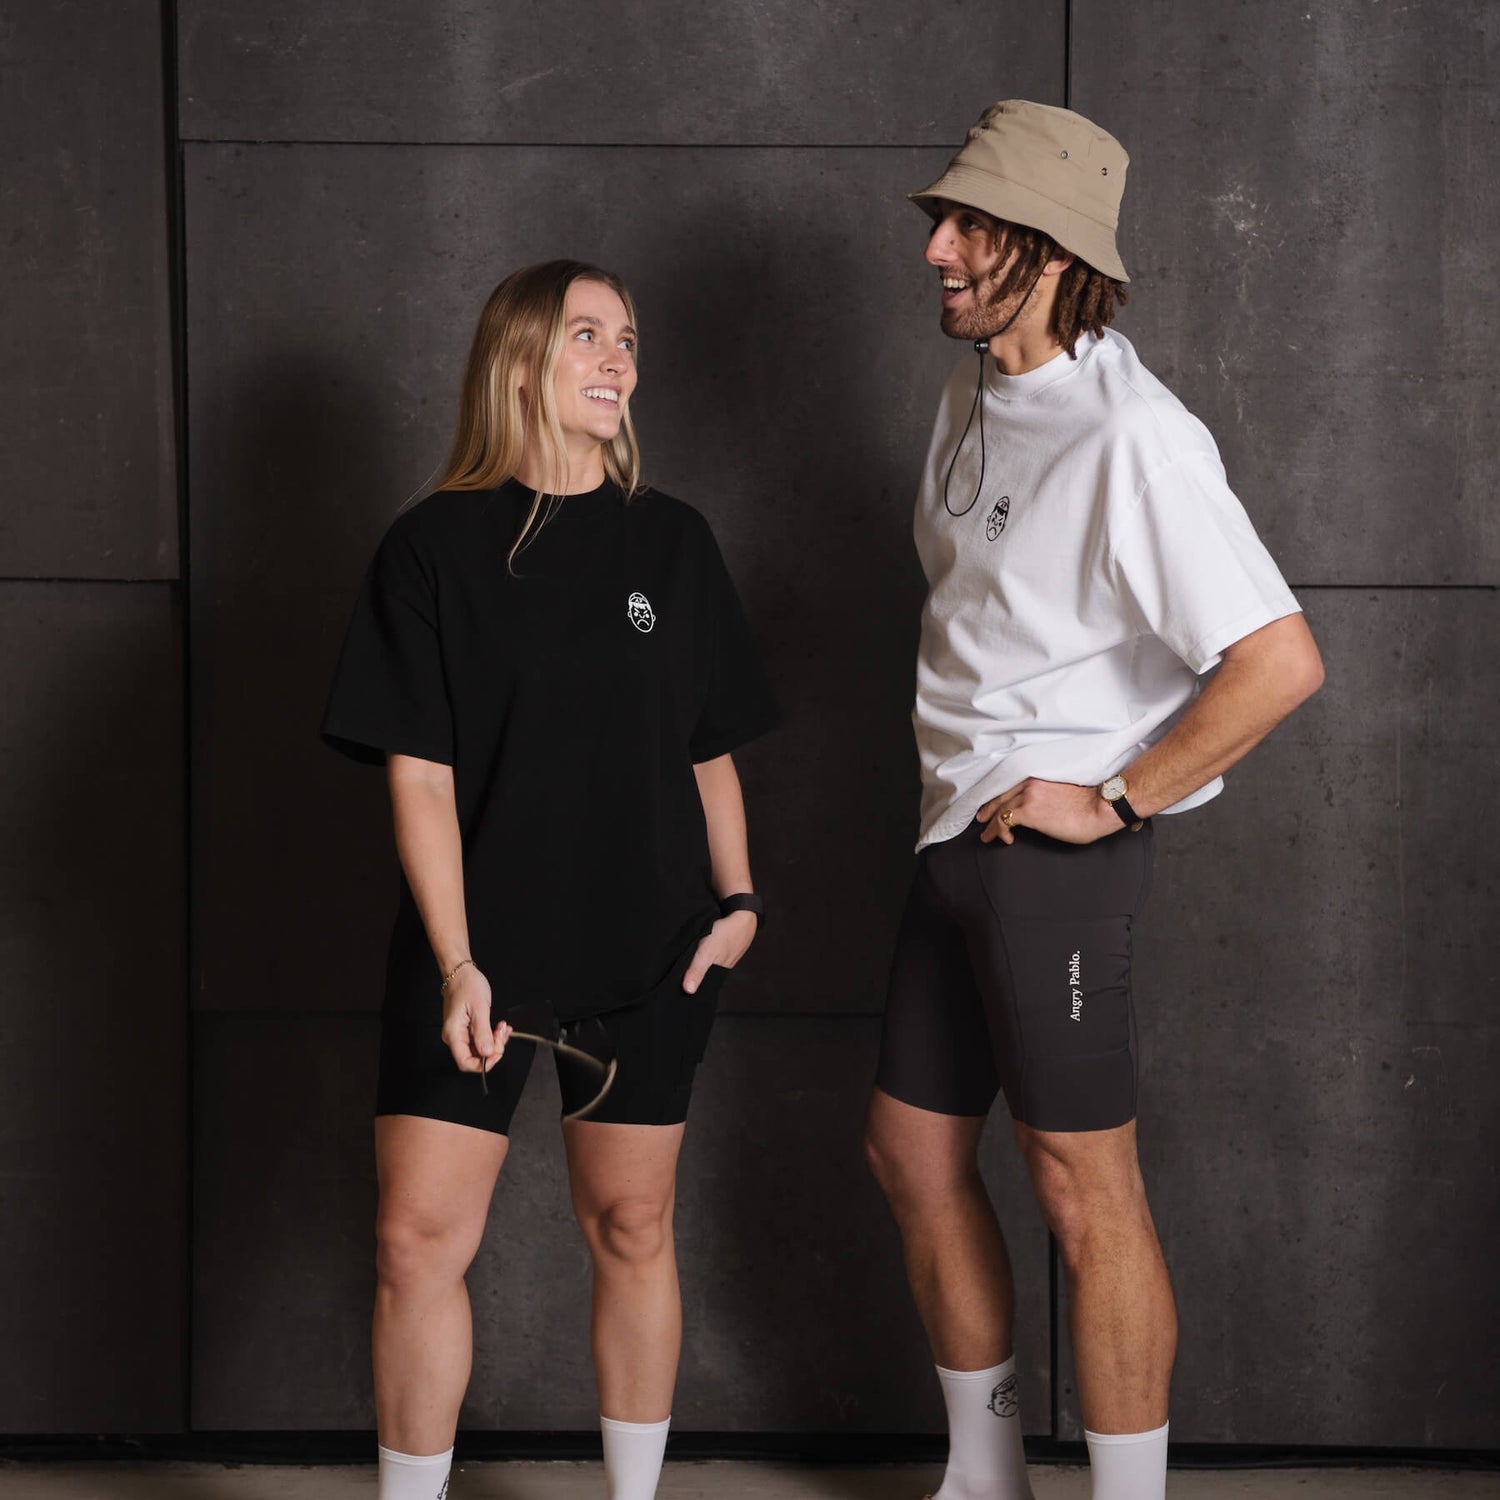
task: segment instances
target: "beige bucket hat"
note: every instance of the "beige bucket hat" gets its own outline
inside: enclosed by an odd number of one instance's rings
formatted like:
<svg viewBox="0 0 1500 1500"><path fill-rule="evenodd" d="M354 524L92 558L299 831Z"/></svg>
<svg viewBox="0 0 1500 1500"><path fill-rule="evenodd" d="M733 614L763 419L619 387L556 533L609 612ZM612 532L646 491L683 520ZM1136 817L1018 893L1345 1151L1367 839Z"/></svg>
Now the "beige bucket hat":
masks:
<svg viewBox="0 0 1500 1500"><path fill-rule="evenodd" d="M936 217L935 200L946 199L1046 233L1060 245L1112 279L1130 281L1116 247L1116 231L1129 157L1117 140L1076 112L1023 100L1005 100L991 106L969 130L966 141L934 184L908 196L931 217Z"/></svg>

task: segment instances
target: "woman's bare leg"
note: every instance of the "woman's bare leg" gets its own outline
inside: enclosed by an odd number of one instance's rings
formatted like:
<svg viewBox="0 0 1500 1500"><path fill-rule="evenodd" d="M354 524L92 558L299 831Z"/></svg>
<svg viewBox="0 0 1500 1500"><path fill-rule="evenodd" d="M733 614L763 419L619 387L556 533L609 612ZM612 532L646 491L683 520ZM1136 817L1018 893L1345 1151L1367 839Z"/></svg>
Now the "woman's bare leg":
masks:
<svg viewBox="0 0 1500 1500"><path fill-rule="evenodd" d="M472 1320L464 1276L478 1248L497 1176L508 1150L509 1138L487 1131L415 1116L391 1115L376 1120L376 1155L380 1194L377 1222L377 1284L372 1337L379 1442L384 1447L415 1456L440 1453L451 1447L472 1363Z"/></svg>
<svg viewBox="0 0 1500 1500"><path fill-rule="evenodd" d="M672 1225L676 1165L685 1125L641 1126L574 1121L564 1126L574 1208L594 1263L592 1348L602 1415L618 1422L656 1423L670 1416L681 1338L681 1308Z"/></svg>

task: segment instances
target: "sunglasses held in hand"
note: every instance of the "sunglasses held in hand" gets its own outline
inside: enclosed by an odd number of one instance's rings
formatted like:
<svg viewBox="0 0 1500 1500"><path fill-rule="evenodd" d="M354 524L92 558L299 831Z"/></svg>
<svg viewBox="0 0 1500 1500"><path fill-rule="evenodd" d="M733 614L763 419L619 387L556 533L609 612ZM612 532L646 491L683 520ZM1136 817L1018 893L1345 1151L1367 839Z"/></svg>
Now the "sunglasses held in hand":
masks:
<svg viewBox="0 0 1500 1500"><path fill-rule="evenodd" d="M561 1116L566 1121L586 1118L607 1095L614 1081L617 1069L613 1045L604 1027L596 1017L588 1017L562 1024L548 1006L524 1002L506 1009L500 1019L512 1028L512 1040L530 1041L548 1047L582 1070L593 1090L582 1106ZM479 1075L483 1093L488 1096L487 1071L482 1066Z"/></svg>

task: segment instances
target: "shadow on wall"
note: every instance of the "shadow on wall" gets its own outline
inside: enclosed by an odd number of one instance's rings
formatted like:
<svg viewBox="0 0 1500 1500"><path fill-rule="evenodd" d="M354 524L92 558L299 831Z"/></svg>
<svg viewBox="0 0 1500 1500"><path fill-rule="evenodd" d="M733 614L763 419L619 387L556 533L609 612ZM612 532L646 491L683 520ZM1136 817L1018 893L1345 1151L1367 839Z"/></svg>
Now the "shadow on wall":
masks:
<svg viewBox="0 0 1500 1500"><path fill-rule="evenodd" d="M7 914L0 940L9 990L0 1045L7 1171L0 1189L0 1274L23 1295L10 1297L0 1321L0 1344L13 1353L0 1370L0 1405L12 1431L176 1431L182 1410L186 1269L186 1095L183 979L180 649L171 585L33 584L8 586L7 732L0 739L0 810L8 836L0 879Z"/></svg>
<svg viewBox="0 0 1500 1500"><path fill-rule="evenodd" d="M383 399L358 372L323 360L272 353L236 380L233 398L196 416L193 504L192 659L197 1026L194 1422L209 1428L244 1426L299 1428L312 1412L338 1414L313 1426L361 1426L370 1410L368 1345L374 1182L370 1145L376 1027L389 918L371 889L395 892L395 865L381 775L355 772L318 740L324 698L357 581L388 518L368 501L391 492ZM291 1347L301 1351L297 1379L277 1379ZM370 869L390 871L388 886L371 880Z"/></svg>
<svg viewBox="0 0 1500 1500"><path fill-rule="evenodd" d="M781 730L743 751L755 869L779 916L732 1003L751 1010L872 1011L881 1006L889 941L910 874L918 789L909 718L922 582L911 541L911 504L922 451L883 420L907 395L893 390L881 319L873 314L840 327L815 305L818 267L839 266L847 252L832 233L802 232L793 247L729 200L713 206L713 221L726 228L713 259L699 266L652 268L642 279L640 302L670 320L669 334L648 339L641 417L648 466L710 515L733 569L786 714ZM936 401L936 386L917 395L922 405Z"/></svg>
<svg viewBox="0 0 1500 1500"><path fill-rule="evenodd" d="M240 381L226 410L194 436L195 447L212 450L219 489L194 495L193 664L195 811L200 966L195 1003L212 1010L371 1011L378 1009L389 909L374 909L369 869L389 868L393 899L396 873L381 778L375 771L359 775L320 743L318 732L326 694L356 588L378 539L398 508L383 397L355 371L312 359L273 355Z"/></svg>

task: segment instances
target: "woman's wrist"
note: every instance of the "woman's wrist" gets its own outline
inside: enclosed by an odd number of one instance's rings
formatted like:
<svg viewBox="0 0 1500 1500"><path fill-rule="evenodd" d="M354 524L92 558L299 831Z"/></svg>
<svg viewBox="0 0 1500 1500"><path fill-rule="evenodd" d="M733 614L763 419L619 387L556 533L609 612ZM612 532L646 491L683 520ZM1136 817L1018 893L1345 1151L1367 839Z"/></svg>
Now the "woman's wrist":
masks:
<svg viewBox="0 0 1500 1500"><path fill-rule="evenodd" d="M721 896L718 903L721 917L726 917L743 912L753 913L758 919L763 919L765 908L764 900L747 881L742 885L735 887L732 891Z"/></svg>
<svg viewBox="0 0 1500 1500"><path fill-rule="evenodd" d="M741 910L722 915L718 920L727 925L731 931L737 930L742 933L747 944L757 935L760 919L755 913L747 910Z"/></svg>
<svg viewBox="0 0 1500 1500"><path fill-rule="evenodd" d="M477 969L477 965L471 955L466 954L451 959L445 964L440 961L439 966L441 976L440 994L446 996L451 986L471 967Z"/></svg>

